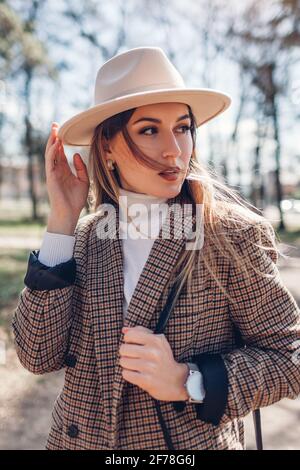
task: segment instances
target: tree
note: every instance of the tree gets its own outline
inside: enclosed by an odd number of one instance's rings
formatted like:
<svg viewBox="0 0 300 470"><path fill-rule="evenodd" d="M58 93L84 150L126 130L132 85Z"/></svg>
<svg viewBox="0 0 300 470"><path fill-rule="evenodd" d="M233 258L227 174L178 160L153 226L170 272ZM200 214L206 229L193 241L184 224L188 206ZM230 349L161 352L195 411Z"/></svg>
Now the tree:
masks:
<svg viewBox="0 0 300 470"><path fill-rule="evenodd" d="M27 160L27 172L29 184L29 191L32 207L32 216L33 220L39 219L36 189L36 182L34 176L34 160L36 144L35 141L36 136L31 122L32 120L31 98L32 92L32 82L36 76L40 77L44 75L53 79L57 79L57 73L53 65L49 60L46 47L38 37L36 33L39 11L43 6L46 0L33 0L26 4L24 11L19 13L10 6L9 2L0 3L1 21L0 25L3 39L1 45L2 71L6 80L20 76L23 78L24 87L21 91L21 96L24 101L25 106L24 121L25 132L24 136L21 140Z"/></svg>
<svg viewBox="0 0 300 470"><path fill-rule="evenodd" d="M300 18L300 2L295 0L279 0L271 3L268 11L266 12L265 3L252 0L247 2L242 14L232 20L225 36L232 41L227 43L229 54L234 58L241 68L243 73L247 73L251 80L251 84L257 91L256 101L257 107L256 114L260 115L262 110L267 119L271 120L273 131L273 136L276 146L274 155L275 167L275 177L276 201L280 216L279 229L285 229L284 218L281 203L283 196L281 182L281 160L280 113L281 103L280 98L287 92L289 81L289 71L293 63L291 52L293 48L299 48L300 40L299 22ZM259 162L261 152L256 152L256 167ZM285 21L285 28L281 27Z"/></svg>

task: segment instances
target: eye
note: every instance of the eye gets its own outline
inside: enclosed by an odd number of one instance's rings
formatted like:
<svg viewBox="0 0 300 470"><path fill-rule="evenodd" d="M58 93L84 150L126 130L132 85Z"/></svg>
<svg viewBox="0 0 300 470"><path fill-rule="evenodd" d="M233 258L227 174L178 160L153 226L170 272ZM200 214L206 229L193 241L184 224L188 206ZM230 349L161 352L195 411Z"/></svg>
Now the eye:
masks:
<svg viewBox="0 0 300 470"><path fill-rule="evenodd" d="M153 127L150 127L144 128L139 131L139 134L150 135L154 135L152 134L146 134L145 132L149 130L153 130L157 131L157 128L152 126ZM182 132L183 134L188 133L191 129L191 127L186 125L184 125L179 128L180 129L184 129L184 132Z"/></svg>
<svg viewBox="0 0 300 470"><path fill-rule="evenodd" d="M191 131L191 126L183 125L185 126L182 126L180 127L185 129L184 133L189 133L187 132Z"/></svg>

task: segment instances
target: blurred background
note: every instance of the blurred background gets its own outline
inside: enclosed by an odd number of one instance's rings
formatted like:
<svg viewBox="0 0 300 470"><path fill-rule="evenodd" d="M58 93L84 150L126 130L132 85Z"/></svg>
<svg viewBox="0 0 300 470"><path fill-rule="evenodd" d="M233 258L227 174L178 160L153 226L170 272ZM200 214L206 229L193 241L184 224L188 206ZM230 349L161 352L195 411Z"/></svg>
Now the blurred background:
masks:
<svg viewBox="0 0 300 470"><path fill-rule="evenodd" d="M197 134L198 157L216 170L220 178L254 204L271 221L280 239L281 250L289 257L280 259L279 267L283 281L299 303L300 244L300 0L183 0L84 0L0 0L0 372L0 449L43 449L49 428L52 407L63 383L64 371L38 376L31 374L20 365L14 350L10 322L23 284L30 250L39 248L46 226L49 207L45 181L44 154L52 120L62 124L66 119L92 105L96 73L102 64L113 56L130 48L142 46L160 46L184 77L186 86L219 89L232 96L232 106L221 116L199 128ZM286 399L261 410L265 449L300 449L300 398L293 400ZM247 449L255 448L252 418L250 414L245 418ZM87 153L85 148L64 147L72 168L72 155L78 150L86 159ZM81 215L88 212L87 206Z"/></svg>

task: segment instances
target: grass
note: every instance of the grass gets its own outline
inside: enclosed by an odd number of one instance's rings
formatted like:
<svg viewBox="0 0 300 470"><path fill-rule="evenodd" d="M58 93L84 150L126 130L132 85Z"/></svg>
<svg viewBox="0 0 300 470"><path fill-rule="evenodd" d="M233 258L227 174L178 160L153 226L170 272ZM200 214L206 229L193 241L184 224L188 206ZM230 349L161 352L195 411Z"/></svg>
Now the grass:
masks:
<svg viewBox="0 0 300 470"><path fill-rule="evenodd" d="M281 241L281 242L295 245L300 246L300 228L299 230L289 231L280 231L278 230L277 232Z"/></svg>
<svg viewBox="0 0 300 470"><path fill-rule="evenodd" d="M28 260L30 249L10 248L5 247L5 242L0 247L0 329L9 333L12 314L17 304L19 295L25 286L24 279L27 269ZM2 213L0 219L0 239L5 240L3 239L11 237L26 238L37 238L41 239L46 228L46 218L42 217L39 221L33 221L26 215L13 219L7 217Z"/></svg>
<svg viewBox="0 0 300 470"><path fill-rule="evenodd" d="M16 305L20 293L24 286L24 279L26 272L28 259L29 255L28 250L18 249L19 250L14 249L12 250L0 250L0 327L7 331L9 331L12 312Z"/></svg>
<svg viewBox="0 0 300 470"><path fill-rule="evenodd" d="M25 275L28 258L29 255L28 250L15 250L5 250L5 253L1 251L0 252L0 308L6 306L11 300L15 298L23 284L23 280Z"/></svg>
<svg viewBox="0 0 300 470"><path fill-rule="evenodd" d="M26 236L31 237L29 236L34 236L40 237L45 230L47 222L43 219L33 222L32 220L25 218L16 221L4 219L0 220L0 237L9 236L11 235L16 236L20 236L26 233Z"/></svg>
<svg viewBox="0 0 300 470"><path fill-rule="evenodd" d="M24 217L17 220L12 220L3 218L1 219L0 217L0 227L33 227L38 227L44 225L47 219L43 217L37 220L38 221L33 221L32 219L25 217Z"/></svg>

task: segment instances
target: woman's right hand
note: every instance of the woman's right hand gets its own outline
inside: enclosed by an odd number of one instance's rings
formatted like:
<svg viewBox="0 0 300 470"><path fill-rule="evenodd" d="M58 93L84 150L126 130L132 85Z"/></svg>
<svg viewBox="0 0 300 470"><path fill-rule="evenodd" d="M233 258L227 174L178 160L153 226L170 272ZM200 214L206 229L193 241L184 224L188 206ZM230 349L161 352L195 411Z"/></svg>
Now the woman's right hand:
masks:
<svg viewBox="0 0 300 470"><path fill-rule="evenodd" d="M54 122L46 145L45 158L46 182L50 205L50 211L48 227L48 231L58 231L62 227L61 232L71 233L76 225L82 210L85 206L87 199L90 185L87 168L80 155L76 152L73 157L73 161L77 176L73 174L68 163L61 141L57 138L57 133L59 125Z"/></svg>

